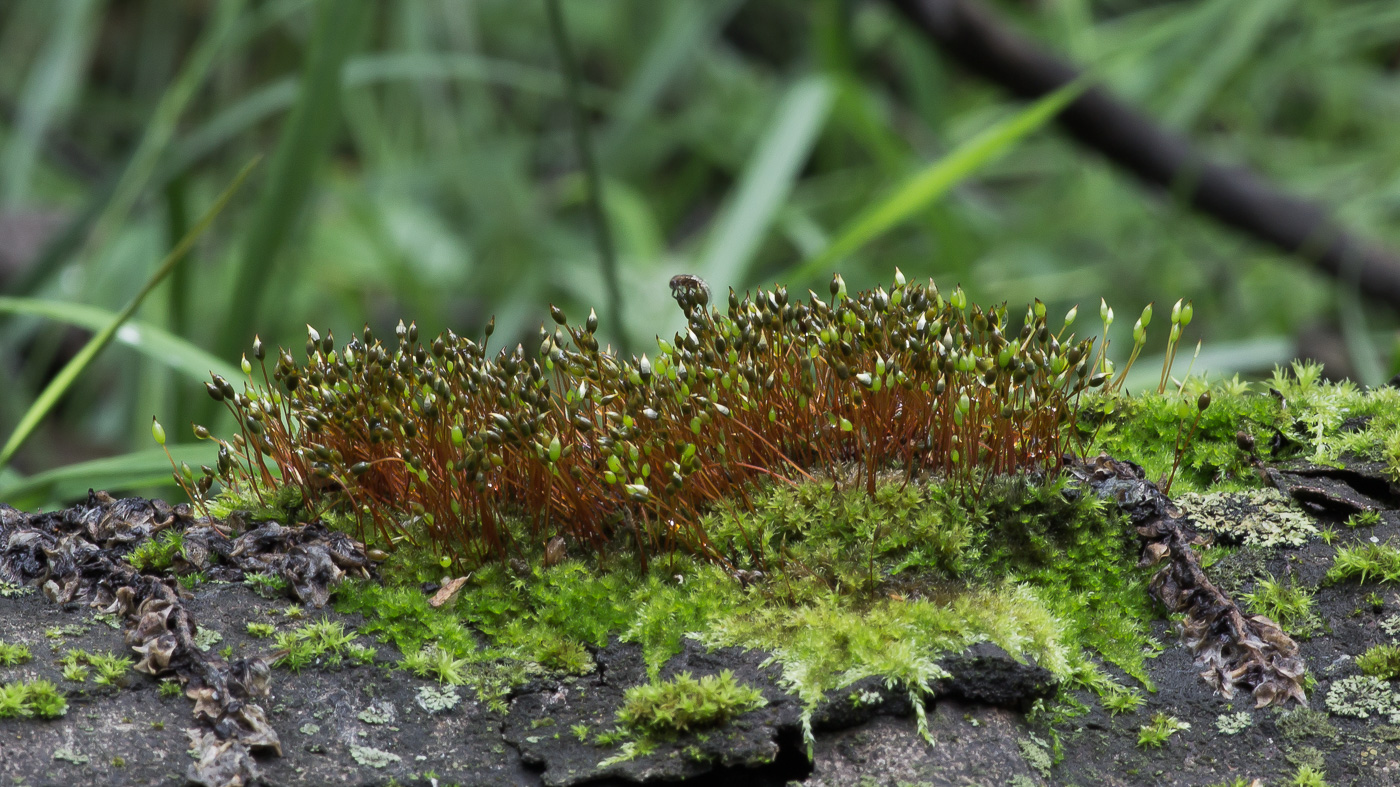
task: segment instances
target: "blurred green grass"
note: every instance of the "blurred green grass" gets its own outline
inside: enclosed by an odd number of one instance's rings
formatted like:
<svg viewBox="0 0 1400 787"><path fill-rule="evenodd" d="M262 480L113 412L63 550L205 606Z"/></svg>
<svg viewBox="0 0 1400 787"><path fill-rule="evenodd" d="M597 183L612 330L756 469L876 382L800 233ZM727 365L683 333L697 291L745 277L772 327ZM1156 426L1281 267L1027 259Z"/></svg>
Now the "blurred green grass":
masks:
<svg viewBox="0 0 1400 787"><path fill-rule="evenodd" d="M1015 138L1003 157L955 174L945 195L913 205L900 223L849 250L838 243L884 200L990 129L1024 116L1025 108L951 65L882 3L832 0L593 0L563 3L619 266L623 314L610 313L544 0L369 2L360 21L322 1L11 0L0 5L0 220L59 215L65 227L29 252L31 267L0 272L0 295L64 301L113 312L129 301L173 243L255 153L270 160L204 237L186 265L137 316L234 365L256 332L269 344L301 348L307 322L342 341L367 322L383 333L403 316L430 336L445 329L473 335L495 315L497 346L533 338L551 302L576 315L598 308L602 335L640 349L683 324L665 285L676 272L701 273L717 292L775 281L823 292L833 269L854 289L889 281L896 267L986 302L1043 300L1060 312L1104 298L1130 315L1147 302L1194 298L1197 314L1185 342L1204 339L1211 371L1262 371L1289 356L1297 335L1321 324L1345 337L1353 371L1373 383L1391 372L1395 321L1300 263L1215 226L1045 129ZM1098 73L1113 90L1221 159L1250 165L1288 189L1326 203L1355 230L1400 248L1399 9L1391 0L1063 0L1029 3L990 3L1025 33ZM150 416L164 420L174 441L191 440L187 421L213 418L201 386L148 357L166 349L114 347L101 356L0 479L0 499L24 477L86 459L136 452L132 477L149 484ZM8 435L76 344L68 326L36 316L3 314L0 328L0 434ZM29 484L25 504L55 503L73 489ZM1128 348L1131 324L1118 323L1114 348ZM1147 350L1161 352L1165 337L1158 330Z"/></svg>

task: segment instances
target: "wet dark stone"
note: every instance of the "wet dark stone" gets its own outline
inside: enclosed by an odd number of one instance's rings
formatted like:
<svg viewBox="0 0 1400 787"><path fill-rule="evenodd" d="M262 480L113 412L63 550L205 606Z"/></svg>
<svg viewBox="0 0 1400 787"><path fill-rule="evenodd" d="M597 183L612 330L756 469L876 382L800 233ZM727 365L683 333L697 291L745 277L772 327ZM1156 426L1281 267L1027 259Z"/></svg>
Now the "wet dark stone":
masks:
<svg viewBox="0 0 1400 787"><path fill-rule="evenodd" d="M1012 709L1027 710L1038 700L1052 696L1059 682L1051 672L1028 658L1025 662L1018 661L1000 647L990 642L980 642L960 654L944 657L937 662L953 676L938 682L935 694Z"/></svg>

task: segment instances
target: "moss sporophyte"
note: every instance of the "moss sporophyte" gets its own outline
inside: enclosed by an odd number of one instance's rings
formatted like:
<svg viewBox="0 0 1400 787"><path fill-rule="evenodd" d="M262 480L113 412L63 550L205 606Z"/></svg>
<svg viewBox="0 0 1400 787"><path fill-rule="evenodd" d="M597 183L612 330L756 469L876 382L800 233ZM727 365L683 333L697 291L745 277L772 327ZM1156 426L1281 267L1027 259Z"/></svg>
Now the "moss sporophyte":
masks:
<svg viewBox="0 0 1400 787"><path fill-rule="evenodd" d="M945 296L930 282L849 294L838 275L828 298L791 299L783 286L729 299L724 313L710 304L708 288L682 278L673 289L688 326L652 354L624 360L599 347L595 313L577 326L555 307L535 346L489 352L490 324L481 343L448 332L424 344L415 325L399 324L392 348L367 329L342 347L309 328L304 362L255 340L241 386L216 375L207 390L236 417L237 433L224 440L197 426L196 436L218 442L218 465L186 485L201 497L221 481L213 513L254 507L358 530L383 562L384 585L362 582L339 591L339 608L368 616L363 631L392 640L407 657L401 666L423 677L474 687L480 700L500 705L510 686L543 669L583 674L593 668L591 651L616 637L641 644L652 681L688 635L707 645L766 649L783 666L783 682L812 708L830 692L875 675L920 697L946 674L933 659L986 639L1051 669L1065 684L1093 689L1117 713L1133 713L1139 695L1109 678L1089 656L1091 649L1152 691L1143 663L1161 647L1148 633L1154 611L1132 521L1059 470L1092 447L1132 457L1151 474L1195 490L1258 486L1241 431L1304 423L1324 405L1299 381L1279 382L1298 405L1286 420L1272 400L1235 381L1206 391L1198 381L1175 382L1164 365L1159 393L1127 398L1103 347L1071 334L1075 309L1054 329L1038 301L1020 315L971 305L960 288ZM465 579L441 608L429 604L418 585L443 581L445 572ZM1189 306L1172 313L1172 350L1189 318ZM1134 328L1134 349L1144 341L1150 306ZM1164 540L1152 559L1179 555Z"/></svg>
<svg viewBox="0 0 1400 787"><path fill-rule="evenodd" d="M880 474L895 468L909 477L934 474L975 495L996 475L1052 470L1078 437L1073 427L1084 392L1109 378L1097 367L1092 339L1075 340L1068 323L1053 331L1038 301L1015 326L1005 307L971 307L960 288L945 299L933 284L906 284L901 274L892 287L848 295L838 275L830 299L791 300L782 286L741 299L731 291L726 314L710 306L708 287L676 286L675 294L688 319L687 328L649 357L622 359L598 347L596 314L575 326L552 306L553 329L541 328L537 345L488 354L489 328L482 344L449 332L423 345L415 325L398 324L396 349L389 349L368 330L337 350L332 337L309 329L304 364L282 349L268 368L265 346L255 340L252 354L263 379L241 387L217 376L206 387L239 423L239 434L219 442L217 469L207 469L196 490L207 489L216 475L227 485L259 489L294 484L313 513L337 508L388 542L419 526L444 551L471 562L508 556L514 538L504 519L525 516L532 542L556 536L597 551L621 538L642 558L679 549L722 562L738 562L734 549L714 542L701 526L701 515L718 500L743 499L756 482L797 483L823 473L873 494ZM770 558L751 542L735 546L762 564Z"/></svg>

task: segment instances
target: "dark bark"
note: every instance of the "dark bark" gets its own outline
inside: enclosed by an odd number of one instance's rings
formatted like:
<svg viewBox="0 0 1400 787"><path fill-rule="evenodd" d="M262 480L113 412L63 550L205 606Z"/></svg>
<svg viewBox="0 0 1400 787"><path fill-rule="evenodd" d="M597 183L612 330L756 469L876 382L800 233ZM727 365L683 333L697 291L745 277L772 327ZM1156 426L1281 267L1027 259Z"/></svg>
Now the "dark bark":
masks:
<svg viewBox="0 0 1400 787"><path fill-rule="evenodd" d="M1057 121L1071 137L1147 183L1182 194L1195 209L1280 250L1303 258L1334 277L1358 285L1363 293L1394 308L1400 308L1400 257L1347 231L1331 219L1324 207L1280 190L1249 169L1212 162L1184 138L1169 131L1100 87L1089 89L1060 114ZM1015 33L972 0L889 0L912 24L943 51L971 71L1028 100L1043 96L1081 76L1078 69Z"/></svg>

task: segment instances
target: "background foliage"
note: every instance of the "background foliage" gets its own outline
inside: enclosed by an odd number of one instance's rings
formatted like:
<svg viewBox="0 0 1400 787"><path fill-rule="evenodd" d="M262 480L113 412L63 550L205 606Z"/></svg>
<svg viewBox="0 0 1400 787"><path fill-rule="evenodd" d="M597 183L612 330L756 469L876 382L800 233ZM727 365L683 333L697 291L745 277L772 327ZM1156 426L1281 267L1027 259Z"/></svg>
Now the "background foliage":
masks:
<svg viewBox="0 0 1400 787"><path fill-rule="evenodd" d="M946 197L918 204L907 222L819 268L809 265L856 219L930 165L1024 108L948 63L883 3L834 0L576 0L562 4L619 268L622 313L611 313L545 0L422 0L394 3L299 0L9 0L0 3L0 294L25 300L0 314L0 426L7 435L85 334L36 305L38 299L84 305L70 321L90 330L129 301L172 247L254 155L268 157L180 268L144 306L0 479L0 497L34 506L87 490L81 474L32 477L85 458L139 452L104 469L148 482L156 477L148 434L153 413L171 426L172 448L199 458L186 423L212 417L202 386L181 369L200 366L199 347L230 365L258 332L269 345L302 346L307 322L343 340L367 322L384 334L403 316L425 333L477 334L493 314L502 343L533 337L551 302L576 315L598 307L601 338L638 351L684 324L665 286L680 271L704 275L718 293L777 281L822 292L834 268L856 291L903 273L963 286L975 303L1047 301L1055 314L1105 298L1127 317L1147 302L1194 298L1197 313L1187 339L1207 342L1198 369L1261 371L1303 349L1373 383L1388 375L1391 316L1356 310L1357 294L1181 208L1045 129L1019 138L1010 154L958 175ZM1049 0L992 4L1027 35L1098 73L1120 95L1222 159L1250 165L1286 188L1329 204L1350 228L1400 247L1400 141L1391 121L1400 109L1400 8L1388 0ZM1127 349L1132 320L1119 319L1115 345Z"/></svg>

